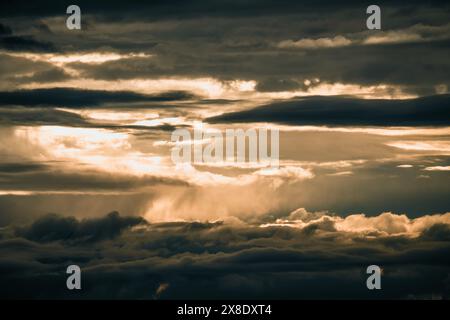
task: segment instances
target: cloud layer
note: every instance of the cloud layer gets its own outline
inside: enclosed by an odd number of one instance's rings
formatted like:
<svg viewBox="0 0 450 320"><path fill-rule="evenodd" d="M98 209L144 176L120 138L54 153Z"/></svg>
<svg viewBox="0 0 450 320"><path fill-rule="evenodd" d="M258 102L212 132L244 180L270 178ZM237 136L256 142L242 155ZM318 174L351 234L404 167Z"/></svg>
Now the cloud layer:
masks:
<svg viewBox="0 0 450 320"><path fill-rule="evenodd" d="M2 229L0 243L1 260L0 296L11 298L137 298L141 299L194 298L348 298L357 296L361 298L447 298L449 291L449 214L429 216L414 220L388 212L376 217L347 217L345 231L322 213L312 213L300 209L289 215L297 227L258 225L241 222L178 222L145 224L138 218L122 217L117 214L111 214L99 219L80 221L52 216L37 220L30 226L15 231L9 228ZM82 270L82 292L70 292L64 289L65 269L70 264L79 264ZM365 268L373 263L383 267L382 290L378 292L369 291L365 286ZM359 219L366 219L373 228L370 232L359 229ZM403 233L408 226L414 228L414 233Z"/></svg>
<svg viewBox="0 0 450 320"><path fill-rule="evenodd" d="M450 95L441 95L410 100L374 100L358 99L350 97L310 97L294 99L290 101L277 102L249 110L220 115L207 120L212 123L223 122L271 122L295 125L319 125L344 126L450 126Z"/></svg>

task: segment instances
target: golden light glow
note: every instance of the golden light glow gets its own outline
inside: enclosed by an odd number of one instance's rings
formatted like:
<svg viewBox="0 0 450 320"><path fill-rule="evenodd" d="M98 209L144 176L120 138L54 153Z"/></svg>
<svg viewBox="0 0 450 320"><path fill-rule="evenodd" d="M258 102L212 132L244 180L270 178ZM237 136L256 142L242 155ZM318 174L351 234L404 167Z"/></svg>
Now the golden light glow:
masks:
<svg viewBox="0 0 450 320"><path fill-rule="evenodd" d="M10 53L6 53L11 56L25 58L32 61L42 61L46 62L53 63L60 66L69 63L78 62L92 64L100 64L106 62L118 60L122 59L135 58L147 58L153 56L145 53L134 53L124 54L113 52L98 52L78 53L64 54L42 53Z"/></svg>
<svg viewBox="0 0 450 320"><path fill-rule="evenodd" d="M290 227L302 229L309 226L331 223L336 231L352 233L359 233L364 236L373 237L403 235L411 237L416 237L420 235L422 231L437 223L446 224L450 224L450 213L429 215L426 215L413 219L408 218L405 214L397 214L389 212L385 212L378 215L369 217L364 214L355 214L344 217L329 214L328 212L308 212L303 208L299 208L291 213L287 219L278 219L273 223L262 224L261 227Z"/></svg>
<svg viewBox="0 0 450 320"><path fill-rule="evenodd" d="M220 81L213 78L186 78L175 77L171 78L117 80L113 81L89 79L90 78L79 78L59 82L37 83L27 83L21 87L28 89L59 87L65 87L92 90L105 90L105 88L110 91L133 91L148 94L154 94L169 91L176 91L181 90L191 92L202 97L212 99L245 99L264 100L268 101L272 99L287 99L295 97L319 95L325 96L340 95L351 95L367 99L408 99L417 97L417 95L403 92L402 87L388 85L366 86L336 83L331 84L323 83L313 86L309 86L306 91L296 90L292 91L272 92L259 92L254 89L256 85L254 81L242 81L238 80L228 81Z"/></svg>
<svg viewBox="0 0 450 320"><path fill-rule="evenodd" d="M393 142L387 143L387 145L398 148L406 150L421 151L437 151L446 153L450 153L450 141L399 141L397 142Z"/></svg>

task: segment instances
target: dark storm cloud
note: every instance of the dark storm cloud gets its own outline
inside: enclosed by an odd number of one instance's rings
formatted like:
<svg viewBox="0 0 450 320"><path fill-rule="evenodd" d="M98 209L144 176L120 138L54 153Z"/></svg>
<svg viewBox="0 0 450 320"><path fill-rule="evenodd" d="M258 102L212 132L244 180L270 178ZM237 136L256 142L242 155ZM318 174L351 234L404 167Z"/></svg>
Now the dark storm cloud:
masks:
<svg viewBox="0 0 450 320"><path fill-rule="evenodd" d="M135 0L131 0L126 3L119 1L110 1L106 4L101 2L89 1L78 1L76 4L83 8L83 12L94 14L101 14L110 19L115 18L120 19L137 17L141 19L145 17L149 19L190 18L206 15L215 16L247 16L257 14L272 14L281 12L286 13L286 6L298 10L302 9L326 7L332 8L338 5L331 1L324 1L318 5L316 1L294 1L290 0L272 1L258 1L254 0L242 2L237 0L229 1L220 1L214 0L210 1L200 0L176 1L158 1L144 2ZM14 3L14 7L7 5L1 5L1 16L5 17L17 15L22 16L51 16L65 14L66 4L53 0L42 1L38 4L32 4L28 1L21 0ZM355 3L352 1L341 3L343 5Z"/></svg>
<svg viewBox="0 0 450 320"><path fill-rule="evenodd" d="M92 119L87 119L75 113L46 107L35 107L31 108L18 106L6 106L0 108L0 124L6 126L23 126L58 125L60 126L75 127L94 128L116 130L133 130L133 134L146 134L161 131L172 131L176 129L176 127L168 123L150 127L137 125L115 124L107 123L100 121L96 121ZM155 108L157 106L146 105L140 108L148 109ZM108 108L110 106L101 106L104 108ZM169 108L171 106L163 106ZM159 104L157 107L162 107Z"/></svg>
<svg viewBox="0 0 450 320"><path fill-rule="evenodd" d="M126 174L117 173L114 175L95 170L85 168L81 171L67 168L64 163L46 163L26 163L11 167L10 163L0 164L0 189L5 190L46 191L90 192L113 191L137 191L143 188L159 185L171 185L188 186L186 182L176 179L146 175L140 177Z"/></svg>
<svg viewBox="0 0 450 320"><path fill-rule="evenodd" d="M0 163L0 172L3 173L23 173L37 171L42 169L45 168L45 165L40 163Z"/></svg>
<svg viewBox="0 0 450 320"><path fill-rule="evenodd" d="M0 36L0 48L13 51L20 51L43 52L51 52L55 50L54 46L50 43L37 41L33 37L29 36Z"/></svg>
<svg viewBox="0 0 450 320"><path fill-rule="evenodd" d="M343 126L450 126L450 95L440 95L407 100L370 100L347 97L323 97L319 96L294 99L290 101L278 102L248 110L220 115L206 120L212 123L231 122L271 122L294 125L320 125Z"/></svg>
<svg viewBox="0 0 450 320"><path fill-rule="evenodd" d="M72 217L61 217L54 214L42 217L35 221L31 226L17 230L17 234L29 240L37 242L48 242L60 240L65 241L72 241L93 242L107 239L111 239L119 235L124 229L141 224L146 224L145 220L139 217L122 217L116 212L112 212L104 217L96 219L90 219L79 221Z"/></svg>
<svg viewBox="0 0 450 320"><path fill-rule="evenodd" d="M366 233L339 231L331 216L300 229L276 226L260 227L258 223L274 223L276 218L286 218L285 212L272 212L270 216L250 217L252 224L233 216L236 225L225 222L183 222L147 223L142 218L124 216L114 213L98 218L91 217L115 210L133 215L146 214L149 205L167 190L169 203L181 212L170 194L175 188L188 186L184 181L149 176L135 177L120 172L104 173L68 162L35 162L5 159L0 166L0 298L122 298L153 299L161 283L168 284L166 290L158 294L160 298L277 298L445 298L450 298L450 231L447 223L434 223L414 237L373 231ZM450 87L449 77L448 2L430 1L380 1L383 31L400 30L401 37L411 31L419 40L371 45L362 44L368 36L383 34L377 31L367 31L365 25L367 1L234 0L150 1L79 1L82 13L82 31L69 31L65 26L67 3L54 1L17 1L0 2L0 48L12 52L0 55L0 126L58 125L118 129L146 129L138 126L117 126L96 122L54 107L83 108L96 107L113 108L117 105L150 105L220 103L229 101L191 101L197 97L185 92L171 92L153 96L130 92L57 88L53 89L17 90L20 86L71 79L63 70L48 62L36 61L17 52L57 52L61 54L90 52L149 53L149 58L131 57L97 64L68 63L82 77L105 80L212 77L221 80L256 80L258 91L308 90L305 80L321 79L318 83L347 83L359 85L399 85L404 91L425 95L434 94L437 85ZM370 215L394 208L416 216L448 210L448 172L427 172L432 179L416 179L423 171L419 159L412 169L399 173L396 164L366 163L349 168L356 176L327 176L337 170L314 169L315 179L283 186L271 195L274 201L301 202L307 207L349 213L363 211ZM276 102L254 109L212 118L210 122L240 122L267 121L287 124L344 125L405 125L432 126L449 125L449 95L412 100L360 100L353 97L315 97ZM391 140L373 135L369 137L332 132L325 135L310 132L287 139L309 161L377 159L396 155L402 161L408 154L383 144ZM344 36L352 41L348 46L310 49L279 46L280 42L335 37ZM15 142L15 131L5 138L1 150L7 155L28 154L45 156L45 149ZM373 263L383 267L382 290L367 291L365 268ZM75 263L82 267L82 291L67 291L65 284L67 266ZM429 165L444 165L448 158L438 161L435 155ZM75 137L60 142L69 147L78 141ZM181 199L196 206L188 191ZM9 190L31 193L27 196L7 194ZM387 220L385 228L396 228L398 223ZM172 130L173 126L163 125L159 129ZM148 128L138 134L153 134ZM173 116L179 116L182 111L176 108ZM62 214L42 215L50 211Z"/></svg>
<svg viewBox="0 0 450 320"><path fill-rule="evenodd" d="M201 25L185 27L193 29L194 34L190 36L191 41L184 41L180 39L168 40L155 47L152 51L155 55L148 58L135 58L112 61L98 65L75 63L71 66L80 71L83 76L98 79L108 80L163 77L170 75L189 77L212 77L224 80L256 80L258 84L256 90L263 91L307 90L304 80L320 79L320 83L348 83L366 85L377 85L382 84L403 86L405 90L423 95L434 94L436 85L450 85L449 79L450 65L447 58L450 41L444 40L429 42L393 43L373 45L359 45L331 48L320 48L316 50L286 49L275 48L275 43L286 39L279 36L261 26L263 31L253 27L244 27L245 32L238 34L230 31L230 25L222 22L223 29L205 26L212 29L206 36L195 34L196 28L202 28ZM230 47L227 43L236 37L245 40L257 38L262 43L262 47L248 48L240 48ZM173 37L180 31L172 30L160 37ZM216 36L223 40L217 43ZM263 21L254 21L259 25ZM282 31L287 26L281 25ZM280 23L277 19L274 23Z"/></svg>
<svg viewBox="0 0 450 320"><path fill-rule="evenodd" d="M20 90L16 91L0 92L0 104L5 105L40 106L51 106L79 107L96 106L107 103L140 102L164 102L193 99L195 96L189 93L180 91L167 92L156 95L147 95L126 91L113 91L87 90L67 88L52 88L48 89Z"/></svg>
<svg viewBox="0 0 450 320"><path fill-rule="evenodd" d="M30 225L17 228L5 228L1 230L0 249L1 255L0 296L11 298L29 297L40 298L129 298L152 299L160 283L169 283L168 289L162 293L161 298L290 298L432 298L432 293L446 299L450 289L447 283L450 248L447 240L449 231L435 224L440 229L438 238L426 236L431 228L416 238L403 236L381 237L362 237L330 228L325 222L317 224L314 231L304 232L296 228L280 227L261 228L253 225L234 226L223 223L180 222L149 224L137 217L123 217L113 213L101 218L80 220L52 215L41 218ZM65 289L65 268L74 262L82 268L83 291L74 294ZM378 263L384 270L382 278L383 290L375 293L366 289L365 267ZM131 231L132 226L142 227ZM38 285L45 282L46 286Z"/></svg>
<svg viewBox="0 0 450 320"><path fill-rule="evenodd" d="M263 92L289 91L292 91L302 89L304 90L308 88L298 80L296 81L292 79L267 78L259 81L256 87L256 90Z"/></svg>
<svg viewBox="0 0 450 320"><path fill-rule="evenodd" d="M0 11L8 13L16 28L23 31L32 29L33 35L55 44L61 52L69 52L113 50L123 52L148 52L155 55L150 58L121 59L96 65L76 63L72 64L83 76L109 80L139 78L153 78L173 76L202 77L206 76L226 80L256 80L260 91L304 90L303 80L317 78L324 82L336 82L369 85L385 84L402 86L406 90L423 95L435 94L435 85L450 85L448 77L450 66L447 58L449 46L448 15L448 4L444 2L380 2L383 14L383 30L379 32L367 30L365 26L366 6L372 3L321 1L189 1L137 3L110 2L106 4L90 1L80 3L86 28L75 34L64 29L65 4L50 2L27 5L21 2ZM357 41L349 46L311 50L281 48L277 45L283 41L294 41L305 39L332 38L336 36L344 36ZM362 45L362 37L377 36L390 31L396 31L401 36L414 34L419 40L373 45ZM44 17L57 15L62 19L56 23ZM20 16L31 15L31 22Z"/></svg>
<svg viewBox="0 0 450 320"><path fill-rule="evenodd" d="M155 19L180 18L187 17L189 18L208 15L213 16L248 16L264 14L268 15L272 14L289 13L293 11L322 11L359 6L366 7L372 3L368 1L345 0L338 3L328 0L324 1L266 0L262 1L258 0L243 1L237 0L226 1L220 0L155 1L147 2L132 0L125 3L121 1L110 1L106 4L100 1L92 1L82 0L77 2L80 7L85 9L85 13L98 14L103 14L108 17L120 19L133 17ZM42 1L35 3L25 0L17 0L12 7L6 3L2 3L0 16L51 16L63 14L68 5L59 1L51 0ZM380 0L378 5L399 5L405 3L402 1L388 1ZM426 1L426 5L446 5L445 1ZM424 2L417 0L412 0L407 4L421 4Z"/></svg>
<svg viewBox="0 0 450 320"><path fill-rule="evenodd" d="M52 43L43 41L36 40L33 36L29 35L14 35L10 27L2 24L0 24L0 49L3 49L13 51L41 52L52 52L56 50L54 45Z"/></svg>
<svg viewBox="0 0 450 320"><path fill-rule="evenodd" d="M43 125L50 124L55 125L78 126L93 127L94 125L89 123L79 115L74 113L48 108L31 108L10 107L8 108L0 108L0 124L7 125Z"/></svg>
<svg viewBox="0 0 450 320"><path fill-rule="evenodd" d="M7 26L0 23L0 36L11 35L12 33L12 32L11 28Z"/></svg>
<svg viewBox="0 0 450 320"><path fill-rule="evenodd" d="M422 237L425 239L435 240L440 241L445 241L450 242L450 226L445 224L435 224L423 232Z"/></svg>

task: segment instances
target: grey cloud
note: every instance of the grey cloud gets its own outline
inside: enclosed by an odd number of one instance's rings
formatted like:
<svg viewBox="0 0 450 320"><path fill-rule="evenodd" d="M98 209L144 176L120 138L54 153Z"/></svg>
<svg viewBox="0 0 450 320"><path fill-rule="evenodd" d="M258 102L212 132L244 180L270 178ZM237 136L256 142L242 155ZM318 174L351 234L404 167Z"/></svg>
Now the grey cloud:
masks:
<svg viewBox="0 0 450 320"><path fill-rule="evenodd" d="M0 23L0 36L7 35L11 35L12 33L12 32L11 28L7 26Z"/></svg>
<svg viewBox="0 0 450 320"><path fill-rule="evenodd" d="M278 298L432 298L434 293L443 298L449 298L449 227L437 222L415 238L399 235L387 236L375 231L365 236L338 231L330 217L301 229L275 226L262 228L258 223L270 223L300 203L313 210L332 210L343 215L362 211L370 215L386 210L394 210L415 216L430 212L448 212L448 177L446 172L429 172L431 179L417 179L422 164L437 165L448 163L448 156L412 157L412 153L385 145L394 138L376 135L329 132L281 133L284 145L290 144L289 150L280 149L281 159L316 162L364 159L368 162L349 166L354 176L328 176L338 170L314 167L315 179L283 186L270 194L268 201L279 202L282 208L263 217L249 217L250 221L226 222L184 222L146 223L142 218L121 216L116 213L99 217L99 212L119 211L128 215L146 215L148 207L164 192L175 210L181 211L171 193L183 188L180 203L219 199L191 195L202 192L189 188L181 181L150 176L136 177L120 173L108 174L65 163L25 161L21 158L45 154L45 150L16 140L11 126L57 125L131 130L137 136L161 138L160 133L144 127L112 125L86 119L74 113L53 109L57 107L80 108L121 108L125 105L134 107L172 109L170 116L193 116L178 105L200 108L205 103L224 104L230 101L199 101L188 92L165 93L153 96L136 93L66 89L17 90L22 86L35 82L63 81L71 77L52 64L16 56L0 54L0 122L4 139L0 171L0 298L122 298L153 299L162 282L169 285L157 298ZM106 4L93 1L79 1L83 14L83 30L72 32L65 28L65 3L45 0L33 3L17 0L13 4L0 1L0 46L9 51L42 53L141 52L151 54L150 58L131 58L97 64L73 63L69 64L84 77L103 80L213 77L220 80L256 80L258 92L309 90L303 81L320 77L320 83L339 83L369 86L383 84L422 96L434 94L437 85L450 87L448 53L448 1L379 1L383 11L383 32L408 30L428 39L420 41L298 50L277 48L276 44L284 40L331 38L341 35L350 38L365 30L365 3L357 2L273 0L227 1L110 1ZM287 124L308 124L334 126L383 126L392 125L449 126L448 95L406 101L362 100L351 97L313 97L274 102L255 109L211 118L211 122L237 122L268 121ZM374 293L365 288L365 266L376 263L383 267L383 290ZM65 286L66 266L75 263L83 269L83 291L70 293ZM380 163L382 158L408 159L415 167L408 169L397 168L398 162ZM444 136L409 136L401 138L421 140L448 139ZM2 194L8 190L29 191L29 195ZM172 130L173 126L165 125L157 129ZM62 215L45 215L49 210Z"/></svg>
<svg viewBox="0 0 450 320"><path fill-rule="evenodd" d="M422 237L425 239L435 240L444 241L450 241L450 229L449 225L443 224L435 224L423 232Z"/></svg>
<svg viewBox="0 0 450 320"><path fill-rule="evenodd" d="M138 225L145 224L145 220L139 217L122 217L116 212L112 212L104 217L96 219L88 219L80 221L70 217L60 217L56 215L50 215L42 217L35 221L32 225L27 228L18 229L17 234L27 239L37 242L48 242L60 240L65 241L69 241L94 242L113 238L119 235L124 229Z"/></svg>
<svg viewBox="0 0 450 320"><path fill-rule="evenodd" d="M140 177L126 174L127 173L113 175L99 171L86 168L82 171L67 168L71 163L51 163L45 164L41 162L37 164L30 163L21 165L19 164L13 166L9 163L3 164L4 171L0 173L0 189L7 190L40 191L82 191L86 192L93 191L138 191L147 187L158 185L188 186L186 182L177 179L146 175Z"/></svg>
<svg viewBox="0 0 450 320"><path fill-rule="evenodd" d="M338 4L333 1L305 1L283 0L279 1L271 0L262 2L255 0L243 2L238 0L226 1L215 0L211 1L203 0L192 0L180 2L176 1L161 1L143 2L136 0L132 0L126 4L120 1L110 1L107 6L97 2L87 1L79 1L79 6L84 8L85 12L92 14L103 13L107 19L141 19L145 17L152 19L193 18L206 15L214 17L237 17L241 16L246 17L256 14L261 15L274 15L274 14L298 12L331 11L337 8L345 8L360 7L352 0L343 1ZM41 1L40 5L30 5L28 1L24 0L17 0L13 9L9 6L5 5L1 7L2 16L14 16L21 15L30 17L37 16L53 16L64 14L65 6L54 0ZM409 8L409 6L401 6L403 1L379 1L378 5L392 7L396 6ZM429 6L437 6L442 7L446 5L445 1L434 0L426 3ZM423 2L416 0L408 2L408 4L423 4Z"/></svg>
<svg viewBox="0 0 450 320"><path fill-rule="evenodd" d="M57 194L53 193L33 194L29 196L15 195L2 195L0 198L0 227L5 228L11 225L30 224L38 218L49 214L49 212L57 212L64 216L75 216L80 219L86 218L99 217L106 212L110 212L118 210L124 215L136 215L145 213L145 209L148 204L154 197L154 193L150 190L145 192L127 193L129 192L119 191L110 193L80 192Z"/></svg>
<svg viewBox="0 0 450 320"><path fill-rule="evenodd" d="M263 91L280 91L296 89L307 89L302 85L305 80L320 79L321 83L345 83L367 85L399 85L403 90L425 95L435 93L435 86L442 84L449 86L448 72L450 67L446 59L448 40L443 40L430 43L406 43L334 48L323 50L298 52L286 50L275 50L267 46L253 50L233 49L224 47L219 43L206 44L202 41L193 39L192 43L170 42L155 48L152 52L156 54L153 58L124 59L104 63L100 65L78 64L72 65L86 77L110 80L136 78L163 77L168 75L190 77L212 77L224 80L240 79L258 81L257 89Z"/></svg>
<svg viewBox="0 0 450 320"><path fill-rule="evenodd" d="M8 91L0 92L0 104L7 105L38 106L56 106L77 107L96 106L107 103L136 102L158 102L183 100L192 99L194 96L188 93L179 91L162 93L158 95L146 95L132 92L122 91L113 91L87 90L67 88L51 88L49 89L40 89L28 90Z"/></svg>
<svg viewBox="0 0 450 320"><path fill-rule="evenodd" d="M0 75L0 90L6 90L13 91L22 85L34 82L42 83L47 82L67 80L71 78L63 69L56 67L50 63L42 61L35 61L19 56L13 56L9 54L0 54L0 68L2 72Z"/></svg>
<svg viewBox="0 0 450 320"><path fill-rule="evenodd" d="M50 52L55 51L53 44L45 42L41 42L36 40L30 36L5 36L0 38L0 47L7 50L16 51L21 51L42 52Z"/></svg>
<svg viewBox="0 0 450 320"><path fill-rule="evenodd" d="M40 82L38 83L47 82L54 82L66 80L70 78L71 76L63 70L59 68L54 67L47 70L42 71L34 73L32 76L28 76L20 77L18 80L22 82Z"/></svg>
<svg viewBox="0 0 450 320"><path fill-rule="evenodd" d="M173 131L176 127L166 123L160 125L149 127L137 125L115 124L89 119L75 113L42 106L31 108L13 105L9 106L0 107L0 124L7 126L18 126L25 125L29 126L52 125L61 125L71 127L100 128L114 130L130 130L135 134L151 134L160 131ZM151 109L152 108L161 107L161 105L156 106L148 105L147 104L139 108ZM114 106L101 106L107 108L109 107L114 108ZM165 106L164 107L169 108L172 106Z"/></svg>
<svg viewBox="0 0 450 320"><path fill-rule="evenodd" d="M41 163L35 163L29 162L31 163L0 163L0 172L3 173L23 173L36 171L40 170L45 167L45 165Z"/></svg>
<svg viewBox="0 0 450 320"><path fill-rule="evenodd" d="M49 124L56 125L79 126L87 126L85 127L93 126L82 117L74 113L47 108L32 108L34 109L15 107L10 107L8 108L0 108L0 123L6 125L42 125Z"/></svg>
<svg viewBox="0 0 450 320"><path fill-rule="evenodd" d="M34 27L33 35L54 43L64 52L75 52L111 50L130 52L143 51L154 55L149 59L123 59L96 65L72 64L83 76L102 79L154 78L172 76L201 77L207 76L225 80L243 79L258 81L257 89L263 91L275 91L304 88L295 82L303 83L305 79L320 78L322 82L338 82L369 85L383 84L400 86L405 90L424 95L434 94L436 85L450 85L448 80L449 66L447 57L448 45L448 16L446 12L448 4L436 2L412 6L399 2L378 4L383 6L383 32L414 32L431 41L420 43L392 43L387 45L353 46L311 51L293 51L276 48L276 44L287 39L306 39L333 38L339 35L347 37L357 34L375 35L364 30L365 6L351 2L337 5L333 2L309 2L287 1L282 4L274 1L227 2L189 1L182 4L164 3L136 4L133 8L114 2L102 9L98 4L82 3L90 25L74 43L72 36L66 32L48 32ZM61 6L46 3L29 13L41 15L37 21L26 22L18 18L14 19L19 30L28 30L33 25L45 24L58 30L63 28L56 23L63 22L63 13L58 21L44 19L45 13L53 16L58 10L65 11ZM23 15L30 9L17 3Z"/></svg>
<svg viewBox="0 0 450 320"><path fill-rule="evenodd" d="M448 126L450 117L450 95L440 95L407 100L371 100L348 97L322 97L318 96L293 99L289 101L277 102L248 110L220 115L206 120L212 123L235 122L271 122L295 125L319 125L342 126Z"/></svg>
<svg viewBox="0 0 450 320"><path fill-rule="evenodd" d="M302 90L308 89L301 81L294 79L267 78L258 82L256 89L261 92L287 91Z"/></svg>
<svg viewBox="0 0 450 320"><path fill-rule="evenodd" d="M39 52L51 52L56 51L54 44L44 41L37 40L31 35L15 35L12 31L10 27L0 24L0 48L7 50L14 51Z"/></svg>
<svg viewBox="0 0 450 320"><path fill-rule="evenodd" d="M226 223L216 224L194 222L154 224L146 224L139 218L120 217L117 213L93 220L78 220L53 215L42 218L15 234L4 234L0 244L1 259L0 268L9 272L0 275L0 295L12 298L26 297L43 298L57 297L66 299L68 292L57 283L64 283L66 265L75 262L83 269L83 291L72 298L129 298L152 299L155 291L162 282L170 284L168 289L161 294L160 299L175 298L300 298L405 298L416 296L431 298L433 293L447 298L449 293L445 283L450 263L449 259L448 230L442 230L444 237L426 237L412 238L395 236L395 247L382 237L365 238L343 233L323 226L313 233L304 233L295 228L277 227L261 228L255 225L232 226ZM365 267L374 263L383 267L383 290L375 295L365 288ZM143 225L141 229L131 230L133 225ZM45 288L38 286L43 281L49 282ZM26 283L23 291L17 289Z"/></svg>

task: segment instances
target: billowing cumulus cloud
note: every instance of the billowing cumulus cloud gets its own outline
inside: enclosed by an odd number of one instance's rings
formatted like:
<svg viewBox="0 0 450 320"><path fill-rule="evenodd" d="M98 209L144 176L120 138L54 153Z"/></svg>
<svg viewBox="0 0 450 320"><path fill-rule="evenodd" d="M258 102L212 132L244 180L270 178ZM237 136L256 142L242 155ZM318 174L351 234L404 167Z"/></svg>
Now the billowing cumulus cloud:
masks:
<svg viewBox="0 0 450 320"><path fill-rule="evenodd" d="M302 208L293 211L286 219L279 219L274 223L264 225L265 227L272 226L288 226L302 229L314 227L319 230L323 227L327 230L354 233L371 236L371 235L386 236L403 235L412 237L416 237L426 230L437 224L442 224L446 225L450 224L450 213L439 215L425 215L415 219L410 219L405 215L400 215L386 212L374 217L368 217L363 214L356 214L350 215L344 218L334 215L330 215L326 212L311 213Z"/></svg>
<svg viewBox="0 0 450 320"><path fill-rule="evenodd" d="M437 295L442 298L448 297L449 289L447 281L449 224L448 215L425 216L423 220L415 222L401 216L396 225L389 225L389 220L396 214L383 214L373 218L375 231L367 232L356 231L357 222L353 222L352 230L340 230L325 220L314 219L323 214L297 210L290 217L309 224L301 228L278 226L261 226L244 223L181 222L146 224L138 218L122 217L115 213L98 219L79 221L73 218L62 218L55 215L42 218L18 232L3 228L0 243L1 258L0 296L12 298L37 298L65 297L70 293L57 284L64 283L66 266L74 263L81 266L83 274L83 290L75 294L79 298L141 298L145 299L192 298L280 297L285 298L345 298L357 295L361 298L430 298ZM365 268L374 262L383 268L383 290L375 296L365 288ZM410 224L416 227L417 234L413 237L393 231ZM404 285L413 281L416 286ZM46 281L45 288L38 284Z"/></svg>

